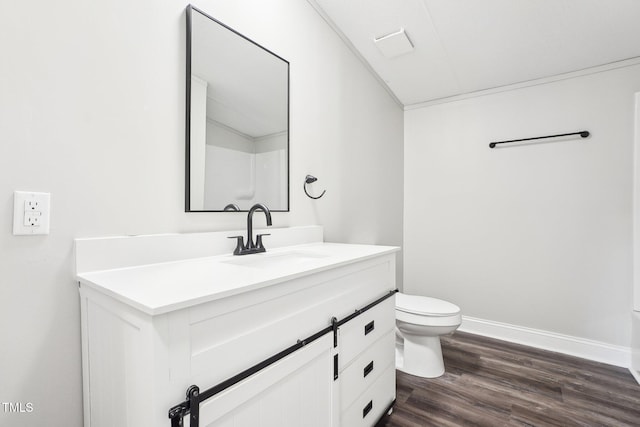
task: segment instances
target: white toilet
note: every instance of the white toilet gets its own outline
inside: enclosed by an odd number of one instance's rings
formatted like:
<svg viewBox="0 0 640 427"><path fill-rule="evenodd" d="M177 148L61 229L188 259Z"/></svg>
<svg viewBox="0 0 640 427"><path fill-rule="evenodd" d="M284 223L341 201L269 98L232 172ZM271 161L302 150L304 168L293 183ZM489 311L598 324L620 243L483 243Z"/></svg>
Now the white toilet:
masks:
<svg viewBox="0 0 640 427"><path fill-rule="evenodd" d="M452 303L434 298L396 293L396 368L412 375L428 378L434 378L443 375L445 371L439 336L452 333L461 325L461 316L459 307Z"/></svg>

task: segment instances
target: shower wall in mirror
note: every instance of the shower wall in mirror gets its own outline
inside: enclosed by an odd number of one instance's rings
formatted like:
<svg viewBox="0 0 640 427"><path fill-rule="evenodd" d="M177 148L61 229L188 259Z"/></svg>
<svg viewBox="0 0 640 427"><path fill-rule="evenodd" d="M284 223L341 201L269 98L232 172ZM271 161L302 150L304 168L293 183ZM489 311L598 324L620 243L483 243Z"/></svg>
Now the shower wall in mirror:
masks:
<svg viewBox="0 0 640 427"><path fill-rule="evenodd" d="M289 211L289 63L285 60L194 7L187 6L187 40L186 167L186 211L247 211L254 203L263 203L273 211Z"/></svg>

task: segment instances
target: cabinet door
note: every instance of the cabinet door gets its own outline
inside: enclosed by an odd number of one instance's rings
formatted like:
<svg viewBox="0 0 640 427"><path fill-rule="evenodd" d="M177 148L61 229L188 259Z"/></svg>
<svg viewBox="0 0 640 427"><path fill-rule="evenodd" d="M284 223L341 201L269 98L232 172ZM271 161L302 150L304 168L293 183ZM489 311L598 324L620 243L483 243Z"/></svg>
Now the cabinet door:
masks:
<svg viewBox="0 0 640 427"><path fill-rule="evenodd" d="M328 334L208 400L202 403L200 409L200 426L219 427L326 427L332 425L332 384L333 380L332 337Z"/></svg>

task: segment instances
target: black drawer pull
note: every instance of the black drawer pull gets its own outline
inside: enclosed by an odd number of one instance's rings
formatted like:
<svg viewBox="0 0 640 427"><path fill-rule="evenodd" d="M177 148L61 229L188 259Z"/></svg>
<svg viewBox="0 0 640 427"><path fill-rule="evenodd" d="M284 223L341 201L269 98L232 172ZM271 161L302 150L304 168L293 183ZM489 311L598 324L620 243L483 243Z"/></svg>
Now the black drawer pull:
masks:
<svg viewBox="0 0 640 427"><path fill-rule="evenodd" d="M370 322L364 326L364 334L366 335L373 331L375 327L374 325L374 321L372 321Z"/></svg>
<svg viewBox="0 0 640 427"><path fill-rule="evenodd" d="M363 409L363 418L365 418L368 413L372 410L373 406L373 402L371 400Z"/></svg>
<svg viewBox="0 0 640 427"><path fill-rule="evenodd" d="M372 361L364 368L363 373L363 377L365 377L373 371L374 367L374 362Z"/></svg>

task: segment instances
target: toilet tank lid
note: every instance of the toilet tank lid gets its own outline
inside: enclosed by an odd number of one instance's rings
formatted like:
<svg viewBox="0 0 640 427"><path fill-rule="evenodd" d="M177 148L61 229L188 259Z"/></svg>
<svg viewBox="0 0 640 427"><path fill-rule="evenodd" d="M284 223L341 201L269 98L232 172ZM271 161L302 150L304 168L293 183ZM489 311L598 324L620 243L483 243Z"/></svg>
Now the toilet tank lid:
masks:
<svg viewBox="0 0 640 427"><path fill-rule="evenodd" d="M401 293L396 293L396 309L407 313L420 314L435 316L448 316L453 314L457 314L460 312L460 308L454 304L446 301L434 298L414 295L409 295Z"/></svg>

